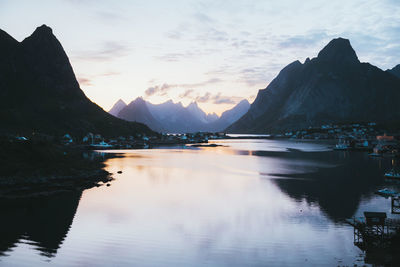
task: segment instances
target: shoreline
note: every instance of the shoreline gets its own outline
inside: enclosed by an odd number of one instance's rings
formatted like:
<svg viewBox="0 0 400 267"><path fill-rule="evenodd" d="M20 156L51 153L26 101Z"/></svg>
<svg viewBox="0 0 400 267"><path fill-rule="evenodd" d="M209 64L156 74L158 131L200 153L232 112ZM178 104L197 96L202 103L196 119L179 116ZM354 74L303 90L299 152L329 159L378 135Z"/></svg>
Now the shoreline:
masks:
<svg viewBox="0 0 400 267"><path fill-rule="evenodd" d="M38 196L55 194L61 192L82 190L106 184L113 180L112 174L104 170L104 160L114 156L110 154L99 156L97 152L59 145L53 143L15 142L11 142L7 140L1 140L0 159L2 163L2 168L0 174L0 199L9 198L25 198Z"/></svg>

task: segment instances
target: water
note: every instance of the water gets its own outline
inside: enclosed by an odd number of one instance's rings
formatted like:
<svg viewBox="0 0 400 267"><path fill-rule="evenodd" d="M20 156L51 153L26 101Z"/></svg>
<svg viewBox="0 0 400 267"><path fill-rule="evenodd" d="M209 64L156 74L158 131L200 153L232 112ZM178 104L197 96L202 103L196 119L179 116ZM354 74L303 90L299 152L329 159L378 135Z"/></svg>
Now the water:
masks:
<svg viewBox="0 0 400 267"><path fill-rule="evenodd" d="M195 148L179 147L167 149L135 150L116 151L125 156L106 160L106 169L114 174L115 179L110 187L102 187L31 200L3 201L1 221L0 266L133 266L263 266L344 265L363 264L365 255L353 243L353 229L342 221L346 218L362 215L365 210L390 212L390 200L375 195L374 191L386 187L397 189L395 185L385 184L382 174L391 167L391 160L369 158L366 153L331 151L327 143L262 140L223 140L215 142L223 146ZM124 173L116 174L120 169Z"/></svg>

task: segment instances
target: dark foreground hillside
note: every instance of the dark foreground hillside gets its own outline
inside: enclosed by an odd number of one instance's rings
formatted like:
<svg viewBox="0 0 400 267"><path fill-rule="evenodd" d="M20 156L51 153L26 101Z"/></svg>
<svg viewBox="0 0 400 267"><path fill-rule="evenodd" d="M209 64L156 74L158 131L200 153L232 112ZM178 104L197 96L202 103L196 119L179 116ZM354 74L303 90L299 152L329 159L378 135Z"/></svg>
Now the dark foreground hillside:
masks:
<svg viewBox="0 0 400 267"><path fill-rule="evenodd" d="M5 197L25 197L35 195L40 195L89 188L98 185L99 182L107 182L111 180L110 174L103 169L103 158L93 156L92 151L87 151L56 144L51 142L16 141L5 138L0 138L0 160L1 164L0 183L0 198Z"/></svg>
<svg viewBox="0 0 400 267"><path fill-rule="evenodd" d="M148 134L153 133L148 127L140 123L128 122L114 117L88 99L80 88L68 58L63 48L48 26L43 25L35 30L33 34L21 42L17 41L5 32L0 29L0 120L1 124L0 134L22 134L29 135L36 132L57 136L67 133L76 136L83 136L89 132L98 133L106 137L123 135Z"/></svg>

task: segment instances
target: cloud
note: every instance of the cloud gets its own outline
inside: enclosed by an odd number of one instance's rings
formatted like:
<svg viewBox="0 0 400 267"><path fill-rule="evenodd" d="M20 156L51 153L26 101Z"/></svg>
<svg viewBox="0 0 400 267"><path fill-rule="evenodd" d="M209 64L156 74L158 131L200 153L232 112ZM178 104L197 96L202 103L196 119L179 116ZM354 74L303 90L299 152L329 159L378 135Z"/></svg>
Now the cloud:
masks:
<svg viewBox="0 0 400 267"><path fill-rule="evenodd" d="M146 96L158 95L162 96L166 95L168 91L171 87L171 86L167 84L163 84L159 86L158 85L156 86L149 87L145 92Z"/></svg>
<svg viewBox="0 0 400 267"><path fill-rule="evenodd" d="M235 104L242 99L242 97L230 96L225 96L221 94L221 92L216 93L218 94L213 95L209 92L207 92L202 96L197 96L195 99L196 102L203 103L222 104Z"/></svg>
<svg viewBox="0 0 400 267"><path fill-rule="evenodd" d="M171 39L176 40L180 40L187 35L191 31L190 26L188 23L180 23L177 28L168 32L167 32L166 36Z"/></svg>
<svg viewBox="0 0 400 267"><path fill-rule="evenodd" d="M180 95L178 96L181 98L187 98L191 97L191 96L194 92L194 90L193 89L189 89L187 90Z"/></svg>
<svg viewBox="0 0 400 267"><path fill-rule="evenodd" d="M87 61L94 61L103 62L110 61L116 58L122 57L128 55L131 50L132 49L128 46L118 42L110 41L102 44L102 48L101 48L97 50L85 51L78 52L72 57L76 60Z"/></svg>
<svg viewBox="0 0 400 267"><path fill-rule="evenodd" d="M280 41L278 45L281 48L291 48L302 49L316 46L323 42L327 42L325 41L333 37L328 35L325 31L318 31L316 32L306 32L308 33L302 35L288 36L281 36L280 38L284 39Z"/></svg>
<svg viewBox="0 0 400 267"><path fill-rule="evenodd" d="M115 12L105 11L100 11L95 14L95 16L96 18L105 23L114 23L122 21L126 18L120 14Z"/></svg>
<svg viewBox="0 0 400 267"><path fill-rule="evenodd" d="M277 75L277 73L273 73L273 69L277 68L278 67L271 63L271 65L267 67L268 66L262 66L245 68L239 71L239 81L243 82L249 86L253 87L261 84L262 85L264 84L273 77Z"/></svg>
<svg viewBox="0 0 400 267"><path fill-rule="evenodd" d="M109 72L99 73L101 74L89 75L77 76L77 80L80 85L87 86L93 86L93 81L96 80L97 77L105 77L119 75L120 73L121 72L107 71Z"/></svg>
<svg viewBox="0 0 400 267"><path fill-rule="evenodd" d="M107 71L109 72L102 73L96 76L113 76L121 74L121 72Z"/></svg>
<svg viewBox="0 0 400 267"><path fill-rule="evenodd" d="M81 77L79 78L79 77L77 78L79 85L83 86L81 85L86 86L92 86L92 80L88 78Z"/></svg>
<svg viewBox="0 0 400 267"><path fill-rule="evenodd" d="M240 97L228 96L222 96L221 93L218 93L215 97L214 95L213 102L215 104L234 104L238 102L241 98Z"/></svg>
<svg viewBox="0 0 400 267"><path fill-rule="evenodd" d="M198 41L205 42L211 41L218 42L229 41L229 36L227 32L222 30L218 30L218 29L214 27L210 27L198 35L195 39Z"/></svg>
<svg viewBox="0 0 400 267"><path fill-rule="evenodd" d="M202 103L209 102L211 97L211 93L209 92L208 92L203 96L199 96L195 98L196 102Z"/></svg>
<svg viewBox="0 0 400 267"><path fill-rule="evenodd" d="M193 17L194 18L201 23L215 23L215 20L208 15L204 13L200 12L198 12L194 14Z"/></svg>
<svg viewBox="0 0 400 267"><path fill-rule="evenodd" d="M198 54L191 51L186 51L188 52L176 53L167 53L163 55L159 56L156 56L157 59L168 62L176 62L190 58L193 58L194 56L198 56Z"/></svg>
<svg viewBox="0 0 400 267"><path fill-rule="evenodd" d="M222 82L222 80L218 78L212 78L203 82L193 83L169 84L165 83L161 85L155 85L148 88L147 88L145 92L146 96L150 96L155 95L165 96L171 88L196 88L206 86L208 85L217 83Z"/></svg>

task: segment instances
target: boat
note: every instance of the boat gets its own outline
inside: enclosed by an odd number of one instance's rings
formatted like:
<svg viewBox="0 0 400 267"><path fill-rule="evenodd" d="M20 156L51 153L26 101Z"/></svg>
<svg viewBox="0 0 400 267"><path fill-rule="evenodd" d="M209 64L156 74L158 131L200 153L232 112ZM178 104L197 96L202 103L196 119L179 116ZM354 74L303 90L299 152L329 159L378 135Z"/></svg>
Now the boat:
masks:
<svg viewBox="0 0 400 267"><path fill-rule="evenodd" d="M382 196L383 196L387 198L388 197L394 197L398 196L398 192L385 188L380 190L379 190L374 193Z"/></svg>
<svg viewBox="0 0 400 267"><path fill-rule="evenodd" d="M369 153L368 156L375 157L381 157L382 155L383 154L376 153L372 152L374 153Z"/></svg>
<svg viewBox="0 0 400 267"><path fill-rule="evenodd" d="M344 144L336 144L334 148L334 150L346 150L350 147L348 145Z"/></svg>
<svg viewBox="0 0 400 267"><path fill-rule="evenodd" d="M346 150L350 148L347 142L346 143L343 139L339 139L339 143L335 145L336 146L332 149L337 150Z"/></svg>
<svg viewBox="0 0 400 267"><path fill-rule="evenodd" d="M392 169L391 171L385 173L384 176L387 178L396 179L400 179L400 172L396 172L396 171Z"/></svg>
<svg viewBox="0 0 400 267"><path fill-rule="evenodd" d="M96 148L112 148L113 146L103 141L99 142L101 143L96 144L92 144L89 146Z"/></svg>

